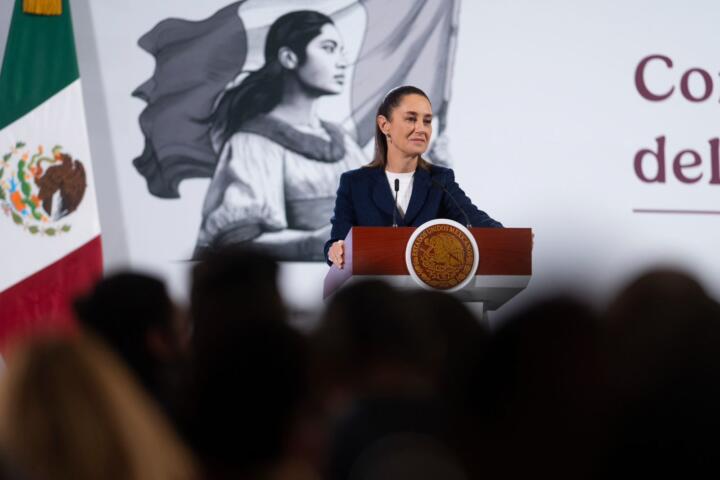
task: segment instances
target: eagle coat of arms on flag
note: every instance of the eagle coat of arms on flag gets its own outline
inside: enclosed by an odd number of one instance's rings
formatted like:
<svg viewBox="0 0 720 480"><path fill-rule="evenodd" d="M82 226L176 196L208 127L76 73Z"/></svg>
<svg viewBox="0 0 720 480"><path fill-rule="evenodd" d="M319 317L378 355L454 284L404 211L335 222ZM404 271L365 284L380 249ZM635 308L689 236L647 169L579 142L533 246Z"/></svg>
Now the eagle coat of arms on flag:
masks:
<svg viewBox="0 0 720 480"><path fill-rule="evenodd" d="M24 141L19 141L8 152L4 153L0 162L0 207L5 215L11 218L14 223L24 228L29 234L51 236L69 232L72 227L70 222L58 223L65 217L77 209L83 198L87 185L85 169L82 163L63 151L61 146L55 145L48 154L42 144L31 150Z"/></svg>

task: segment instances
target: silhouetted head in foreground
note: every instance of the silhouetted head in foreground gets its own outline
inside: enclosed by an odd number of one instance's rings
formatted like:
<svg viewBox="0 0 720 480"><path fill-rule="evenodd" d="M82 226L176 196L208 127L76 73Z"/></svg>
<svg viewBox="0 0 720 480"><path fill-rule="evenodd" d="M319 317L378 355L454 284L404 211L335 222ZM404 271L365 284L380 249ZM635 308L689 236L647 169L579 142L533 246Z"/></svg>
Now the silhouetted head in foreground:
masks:
<svg viewBox="0 0 720 480"><path fill-rule="evenodd" d="M562 478L573 472L579 477L586 476L592 468L593 443L597 434L595 403L602 379L598 344L600 333L597 315L586 303L572 298L556 297L532 304L507 320L494 331L485 351L474 359L471 370L464 383L464 394L458 394L460 414L455 415L458 433L457 446L475 478L481 475L519 477L543 471Z"/></svg>
<svg viewBox="0 0 720 480"><path fill-rule="evenodd" d="M285 321L286 313L277 285L278 266L271 257L241 246L235 246L207 252L193 270L190 299L191 303L190 309L194 327L194 343L209 341L213 339L222 340L223 334L240 323L256 321Z"/></svg>
<svg viewBox="0 0 720 480"><path fill-rule="evenodd" d="M650 476L668 475L688 477L716 476L720 471L714 439L720 427L720 417L717 406L720 402L720 309L715 301L708 296L697 280L680 271L661 269L643 274L623 289L608 310L608 348L613 384L615 410L611 427L610 447L602 474L607 477L623 474Z"/></svg>
<svg viewBox="0 0 720 480"><path fill-rule="evenodd" d="M146 388L164 404L169 401L168 397L172 396L169 377L175 375L173 371L184 353L190 330L185 317L175 306L169 296L163 282L156 278L145 274L129 272L121 272L109 276L99 281L88 295L75 301L75 312L81 326L100 338L125 361Z"/></svg>
<svg viewBox="0 0 720 480"><path fill-rule="evenodd" d="M254 475L271 470L281 462L286 454L288 439L302 401L306 394L306 351L304 338L285 322L285 310L276 286L277 265L270 258L245 250L234 248L209 253L194 269L191 299L191 308L194 324L192 380L189 393L190 408L186 430L189 439L212 478L234 478L245 475Z"/></svg>
<svg viewBox="0 0 720 480"><path fill-rule="evenodd" d="M405 307L405 298L397 290L380 281L365 281L345 288L337 292L328 303L314 337L314 350L317 356L316 363L326 384L334 388L346 389L360 394L401 392L405 390L428 389L432 382L432 348L428 341L426 331L414 325Z"/></svg>
<svg viewBox="0 0 720 480"><path fill-rule="evenodd" d="M491 336L486 326L462 302L452 295L438 291L422 290L418 289L405 294L403 301L404 314L409 318L412 327L427 345L431 372L435 388L439 393L446 394L468 375L467 367L486 351Z"/></svg>
<svg viewBox="0 0 720 480"><path fill-rule="evenodd" d="M76 335L70 338L34 338L8 358L8 368L2 378L0 393L0 445L12 460L33 480L94 480L100 478L113 480L192 479L196 474L189 451L183 447L164 417L119 360L100 343L85 335Z"/></svg>

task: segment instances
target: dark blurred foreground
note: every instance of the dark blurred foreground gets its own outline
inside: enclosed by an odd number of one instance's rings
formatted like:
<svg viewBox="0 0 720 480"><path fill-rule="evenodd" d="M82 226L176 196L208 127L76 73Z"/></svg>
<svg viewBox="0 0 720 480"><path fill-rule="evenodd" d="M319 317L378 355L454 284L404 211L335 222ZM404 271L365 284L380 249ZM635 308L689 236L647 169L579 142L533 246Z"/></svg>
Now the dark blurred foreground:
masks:
<svg viewBox="0 0 720 480"><path fill-rule="evenodd" d="M615 478L626 475L646 477L663 474L682 478L718 475L720 387L720 308L694 279L680 272L660 270L647 273L628 284L603 312L596 312L580 300L555 296L537 304L490 332L454 297L431 291L400 292L380 282L357 283L337 293L327 304L317 328L308 334L291 328L276 285L277 266L270 258L230 249L210 256L194 268L190 308L186 313L173 304L160 280L128 271L106 278L75 305L81 331L70 336L43 336L17 346L7 359L7 367L0 377L0 478L37 480L66 479L446 479L515 478L542 475L563 478Z"/></svg>

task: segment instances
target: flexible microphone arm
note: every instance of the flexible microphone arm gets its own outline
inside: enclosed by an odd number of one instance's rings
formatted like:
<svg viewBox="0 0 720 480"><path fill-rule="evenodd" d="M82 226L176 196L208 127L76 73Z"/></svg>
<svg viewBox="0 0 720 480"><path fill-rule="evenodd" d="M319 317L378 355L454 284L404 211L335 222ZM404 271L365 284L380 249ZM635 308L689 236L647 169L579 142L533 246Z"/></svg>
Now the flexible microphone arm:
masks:
<svg viewBox="0 0 720 480"><path fill-rule="evenodd" d="M394 181L395 203L394 209L393 212L393 227L398 227L397 220L397 215L398 205L397 201L399 189L400 184L399 179L396 178Z"/></svg>
<svg viewBox="0 0 720 480"><path fill-rule="evenodd" d="M438 181L434 179L431 179L433 184L437 186L443 190L447 194L454 204L463 215L466 221L466 228L472 228L472 225L468 216L464 209L462 209L456 200L453 196L447 189L447 188Z"/></svg>

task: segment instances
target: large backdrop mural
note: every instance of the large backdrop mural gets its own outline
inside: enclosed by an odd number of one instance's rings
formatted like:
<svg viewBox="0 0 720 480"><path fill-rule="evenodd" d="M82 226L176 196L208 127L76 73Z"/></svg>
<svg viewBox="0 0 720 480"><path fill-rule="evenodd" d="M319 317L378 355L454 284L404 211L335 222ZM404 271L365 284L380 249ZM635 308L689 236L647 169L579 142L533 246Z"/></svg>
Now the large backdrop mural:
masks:
<svg viewBox="0 0 720 480"><path fill-rule="evenodd" d="M282 260L322 260L340 174L368 163L364 149L373 138L375 109L388 89L404 84L413 84L425 89L438 110L440 137L444 135L452 75L453 52L456 40L459 0L394 1L360 0L321 11L295 8L303 2L234 2L201 21L166 19L142 36L137 44L156 59L154 75L132 93L148 103L139 118L145 141L143 153L132 162L146 179L149 193L162 198L179 198L179 182L192 177L211 177L203 203L194 256L223 245L251 242ZM344 118L326 118L318 113L317 103L322 97L339 95L347 90L350 102ZM435 148L429 154L431 161L449 163L441 148ZM352 15L365 21L343 28L337 23ZM254 22L253 9L263 8L263 20ZM353 55L345 44L360 45Z"/></svg>
<svg viewBox="0 0 720 480"><path fill-rule="evenodd" d="M396 85L413 82L430 93L437 121L430 160L451 165L464 189L475 202L509 227L534 228L533 277L527 290L501 309L496 318L509 314L549 289L585 293L602 301L640 270L659 263L677 265L697 275L720 298L720 222L720 166L718 62L718 6L715 0L578 1L414 0L172 0L72 1L92 160L107 268L128 265L162 274L178 298L184 298L193 257L204 249L235 242L251 242L282 255L279 284L293 308L318 308L327 264L316 261L325 236L339 172L365 163L371 154L373 115L383 94Z"/></svg>

